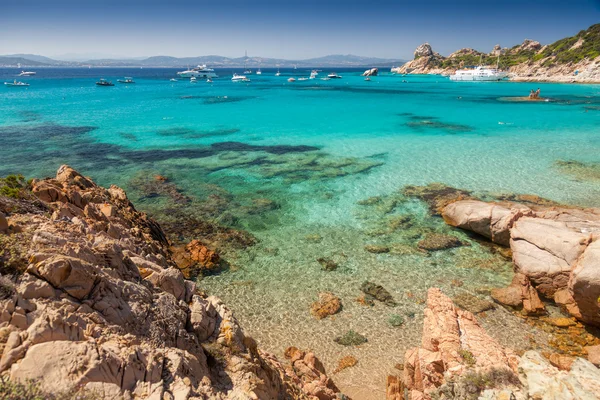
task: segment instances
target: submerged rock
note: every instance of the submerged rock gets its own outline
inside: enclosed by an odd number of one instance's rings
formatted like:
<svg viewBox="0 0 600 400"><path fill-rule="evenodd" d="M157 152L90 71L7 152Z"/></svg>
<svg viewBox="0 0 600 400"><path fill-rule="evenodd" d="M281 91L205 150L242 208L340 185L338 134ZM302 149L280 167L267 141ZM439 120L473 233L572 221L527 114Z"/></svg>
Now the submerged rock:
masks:
<svg viewBox="0 0 600 400"><path fill-rule="evenodd" d="M425 238L418 242L417 246L422 250L431 251L435 251L444 250L448 249L462 246L463 244L457 237L450 235L443 234L437 233L430 233L425 236Z"/></svg>
<svg viewBox="0 0 600 400"><path fill-rule="evenodd" d="M220 257L215 251L211 250L198 240L193 240L185 246L177 246L171 247L173 258L179 268L187 279L194 278L203 273L215 271L220 268L221 261Z"/></svg>
<svg viewBox="0 0 600 400"><path fill-rule="evenodd" d="M351 356L346 356L341 359L340 359L338 363L338 367L334 370L334 374L348 368L355 366L358 362L358 361L355 357Z"/></svg>
<svg viewBox="0 0 600 400"><path fill-rule="evenodd" d="M365 245L365 250L371 253L378 254L384 253L388 253L390 251L389 247L380 245Z"/></svg>
<svg viewBox="0 0 600 400"><path fill-rule="evenodd" d="M367 342L367 338L360 334L352 330L350 330L342 336L334 339L335 342L341 345L346 346L358 346Z"/></svg>
<svg viewBox="0 0 600 400"><path fill-rule="evenodd" d="M372 297L377 300L391 307L398 305L394 300L391 294L384 288L380 285L367 281L366 281L361 284L360 290L367 295Z"/></svg>
<svg viewBox="0 0 600 400"><path fill-rule="evenodd" d="M340 298L329 292L324 292L319 294L319 300L313 303L311 307L311 314L318 319L322 319L328 316L333 315L339 312L342 308L342 304Z"/></svg>
<svg viewBox="0 0 600 400"><path fill-rule="evenodd" d="M329 271L333 271L337 269L338 265L334 260L330 259L322 258L318 258L317 260L324 270Z"/></svg>
<svg viewBox="0 0 600 400"><path fill-rule="evenodd" d="M444 208L449 204L462 200L472 199L471 192L454 188L440 183L431 183L425 186L405 186L402 191L405 196L417 198L425 202L429 206L430 212L434 215L441 215Z"/></svg>
<svg viewBox="0 0 600 400"><path fill-rule="evenodd" d="M453 298L453 302L459 307L472 313L476 314L493 309L495 308L493 303L482 299L478 297L465 292L458 295Z"/></svg>
<svg viewBox="0 0 600 400"><path fill-rule="evenodd" d="M404 318L401 316L396 314L392 314L388 319L388 323L393 327L398 327L402 326L405 322Z"/></svg>

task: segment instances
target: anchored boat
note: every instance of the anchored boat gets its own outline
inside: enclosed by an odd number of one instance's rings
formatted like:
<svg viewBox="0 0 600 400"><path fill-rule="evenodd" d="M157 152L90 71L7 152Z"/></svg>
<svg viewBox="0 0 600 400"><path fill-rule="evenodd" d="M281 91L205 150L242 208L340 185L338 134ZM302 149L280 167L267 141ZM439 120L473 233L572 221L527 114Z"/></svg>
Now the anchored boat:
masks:
<svg viewBox="0 0 600 400"><path fill-rule="evenodd" d="M30 86L28 83L20 82L16 80L13 81L15 82L4 82L4 85L11 87L23 87Z"/></svg>
<svg viewBox="0 0 600 400"><path fill-rule="evenodd" d="M96 82L96 85L101 86L113 86L115 85L111 82L106 80L106 79L103 78Z"/></svg>

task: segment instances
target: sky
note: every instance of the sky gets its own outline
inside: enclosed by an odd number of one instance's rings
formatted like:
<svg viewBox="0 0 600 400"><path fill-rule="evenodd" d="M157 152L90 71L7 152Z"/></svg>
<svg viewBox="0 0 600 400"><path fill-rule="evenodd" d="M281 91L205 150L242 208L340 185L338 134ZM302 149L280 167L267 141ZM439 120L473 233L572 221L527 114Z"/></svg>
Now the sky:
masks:
<svg viewBox="0 0 600 400"><path fill-rule="evenodd" d="M158 55L183 56L217 55L241 58L247 49L249 56L294 59L303 59L333 54L352 54L380 58L412 59L414 50L420 43L429 42L434 50L446 55L465 46L489 52L496 43L509 48L527 38L537 40L545 44L572 35L600 21L600 0L467 1L429 0L406 1L392 0L297 0L292 2L284 0L162 0L0 0L0 54L26 53L65 58L93 58L105 56L128 58Z"/></svg>

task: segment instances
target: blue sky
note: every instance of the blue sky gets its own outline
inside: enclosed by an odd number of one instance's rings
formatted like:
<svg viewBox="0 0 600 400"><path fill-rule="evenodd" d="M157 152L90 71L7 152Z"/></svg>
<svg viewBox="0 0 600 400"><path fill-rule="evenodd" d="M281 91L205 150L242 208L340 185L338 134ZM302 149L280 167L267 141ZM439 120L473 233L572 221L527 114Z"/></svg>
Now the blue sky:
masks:
<svg viewBox="0 0 600 400"><path fill-rule="evenodd" d="M436 51L446 55L462 46L488 51L498 43L509 48L527 38L549 43L600 22L600 0L544 1L459 1L329 0L274 1L256 0L173 0L169 1L141 0L0 0L0 54L31 53L52 56L78 53L82 54L133 57L157 55L189 56L215 54L234 57L243 56L246 49L249 55L298 59L333 54L351 54L389 58L411 58L415 47L427 40Z"/></svg>

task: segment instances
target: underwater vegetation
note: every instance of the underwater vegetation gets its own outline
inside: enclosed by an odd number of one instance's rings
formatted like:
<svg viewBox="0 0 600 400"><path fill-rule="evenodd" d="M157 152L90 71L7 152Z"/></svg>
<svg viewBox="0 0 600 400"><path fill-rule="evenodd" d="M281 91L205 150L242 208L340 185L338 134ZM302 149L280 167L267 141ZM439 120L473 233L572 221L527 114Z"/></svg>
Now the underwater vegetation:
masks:
<svg viewBox="0 0 600 400"><path fill-rule="evenodd" d="M584 162L572 160L557 160L554 165L560 172L568 175L578 180L582 180L595 181L600 180L600 163L594 162Z"/></svg>

